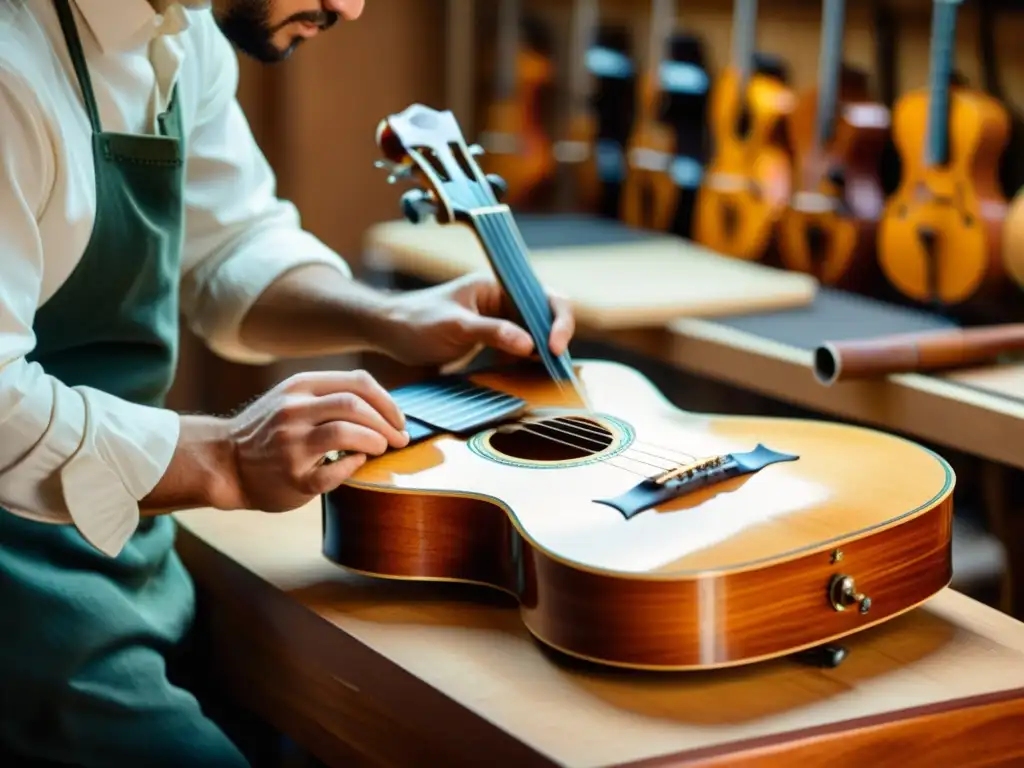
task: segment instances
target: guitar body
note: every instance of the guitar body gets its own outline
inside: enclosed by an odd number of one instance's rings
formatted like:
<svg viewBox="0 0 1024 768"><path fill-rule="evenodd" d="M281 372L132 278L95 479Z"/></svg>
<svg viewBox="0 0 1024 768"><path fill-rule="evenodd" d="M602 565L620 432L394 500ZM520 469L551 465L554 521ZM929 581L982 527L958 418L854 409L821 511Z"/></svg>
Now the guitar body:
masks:
<svg viewBox="0 0 1024 768"><path fill-rule="evenodd" d="M878 283L880 277L875 254L878 222L886 200L879 171L882 156L889 138L890 114L886 106L868 101L866 90L860 83L843 84L832 138L818 154L815 150L817 90L810 91L800 102L789 120L797 192L781 216L778 233L781 259L787 269L814 274L820 282L849 290L868 291Z"/></svg>
<svg viewBox="0 0 1024 768"><path fill-rule="evenodd" d="M517 54L516 95L510 100L499 100L489 106L484 120L485 130L481 140L487 152L483 161L486 171L501 176L507 184L508 189L503 200L513 207L527 202L542 184L549 180L556 171L553 143L542 125L540 111L540 91L552 80L552 64L548 58L528 48L523 48Z"/></svg>
<svg viewBox="0 0 1024 768"><path fill-rule="evenodd" d="M1005 218L1002 239L1003 259L1006 271L1019 289L1024 290L1024 189L1015 196Z"/></svg>
<svg viewBox="0 0 1024 768"><path fill-rule="evenodd" d="M713 154L695 204L694 239L717 252L747 260L760 260L766 256L772 244L776 225L789 199L791 186L791 161L784 144L784 122L792 110L794 99L791 90L776 78L757 73L751 77L746 94L740 86L741 80L735 68L727 68L721 75L713 88L709 101L709 124L712 135ZM746 103L750 129L743 137L736 132Z"/></svg>
<svg viewBox="0 0 1024 768"><path fill-rule="evenodd" d="M671 164L676 154L676 136L672 127L656 118L661 91L649 76L643 93L641 116L631 134L626 147L627 171L622 190L621 217L624 222L635 227L663 231L669 230L673 223L679 198L679 190L671 174Z"/></svg>
<svg viewBox="0 0 1024 768"><path fill-rule="evenodd" d="M885 206L878 234L878 259L885 277L904 297L927 303L932 297L929 287L929 263L934 264L938 301L949 306L996 297L1005 286L1006 276L1001 257L1002 226L1008 204L999 184L999 164L1009 138L1009 115L999 102L982 93L953 86L950 90L949 128L950 156L947 167L927 166L924 161L929 95L926 90L910 93L900 99L893 114L893 137L902 161L903 174L899 185Z"/></svg>
<svg viewBox="0 0 1024 768"><path fill-rule="evenodd" d="M611 361L577 361L575 368L593 409L585 413L545 375L528 368L497 369L471 375L470 381L524 399L528 421L542 432L486 429L466 437L444 433L368 461L345 484L324 497L324 552L333 562L357 572L393 579L458 581L488 585L517 597L525 627L546 645L581 658L617 666L659 669L698 669L744 664L823 644L883 622L924 602L950 582L953 472L943 459L911 442L873 430L806 420L701 415L678 410L639 372ZM753 449L760 444L796 460L779 461L747 475L714 482L630 515L597 500L618 497L679 461Z"/></svg>

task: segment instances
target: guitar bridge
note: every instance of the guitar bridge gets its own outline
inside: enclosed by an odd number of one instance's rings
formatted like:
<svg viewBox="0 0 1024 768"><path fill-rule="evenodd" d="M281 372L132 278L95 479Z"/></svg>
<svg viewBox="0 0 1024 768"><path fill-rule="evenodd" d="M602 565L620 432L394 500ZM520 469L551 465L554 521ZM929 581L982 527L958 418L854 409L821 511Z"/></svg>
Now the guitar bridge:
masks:
<svg viewBox="0 0 1024 768"><path fill-rule="evenodd" d="M675 499L705 487L718 484L729 479L755 473L772 464L798 460L799 456L777 452L760 444L750 452L719 455L678 467L642 481L622 495L609 499L594 499L595 503L600 503L618 510L628 520L650 508Z"/></svg>

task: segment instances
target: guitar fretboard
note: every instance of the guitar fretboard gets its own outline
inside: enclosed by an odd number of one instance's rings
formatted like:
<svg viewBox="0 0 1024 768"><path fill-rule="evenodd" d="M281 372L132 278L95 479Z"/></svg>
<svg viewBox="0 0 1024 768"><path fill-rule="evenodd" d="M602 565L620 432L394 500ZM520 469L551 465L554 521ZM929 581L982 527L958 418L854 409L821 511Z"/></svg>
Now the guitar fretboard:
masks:
<svg viewBox="0 0 1024 768"><path fill-rule="evenodd" d="M950 97L950 82L952 71L958 8L959 0L936 0L934 7L931 39L930 68L930 98L927 128L926 163L931 166L946 165L949 156L948 128Z"/></svg>
<svg viewBox="0 0 1024 768"><path fill-rule="evenodd" d="M526 401L503 392L479 385L460 377L452 377L404 386L391 392L393 399L406 416L430 427L437 432L457 434L479 430L487 425L513 416L526 406Z"/></svg>

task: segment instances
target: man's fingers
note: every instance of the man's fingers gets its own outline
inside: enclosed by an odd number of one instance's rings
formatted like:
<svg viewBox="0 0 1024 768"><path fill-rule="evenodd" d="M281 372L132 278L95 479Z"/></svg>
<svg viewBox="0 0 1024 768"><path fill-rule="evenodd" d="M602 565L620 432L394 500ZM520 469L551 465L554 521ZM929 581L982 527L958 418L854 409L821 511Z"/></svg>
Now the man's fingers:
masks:
<svg viewBox="0 0 1024 768"><path fill-rule="evenodd" d="M497 350L521 357L530 354L533 350L533 341L529 334L523 329L510 321L494 318L474 315L464 320L463 329L470 341L482 343Z"/></svg>
<svg viewBox="0 0 1024 768"><path fill-rule="evenodd" d="M342 484L357 470L366 462L367 456L361 453L355 453L343 457L332 463L321 465L314 469L306 479L303 490L307 493L313 495L318 495L332 491Z"/></svg>
<svg viewBox="0 0 1024 768"><path fill-rule="evenodd" d="M361 453L376 456L383 454L389 448L389 442L382 434L362 425L349 422L338 421L319 425L309 432L305 442L312 464L316 464L330 451ZM407 437L401 444L400 448L408 443Z"/></svg>
<svg viewBox="0 0 1024 768"><path fill-rule="evenodd" d="M575 321L570 302L566 298L556 295L550 295L550 302L553 314L553 320L551 332L549 338L549 345L553 354L560 355L565 351L575 332Z"/></svg>
<svg viewBox="0 0 1024 768"><path fill-rule="evenodd" d="M341 392L309 400L306 407L308 413L306 417L313 426L335 422L348 422L364 426L382 435L388 443L395 447L402 447L408 442L408 436L404 431L397 429L378 411L359 395L351 392Z"/></svg>
<svg viewBox="0 0 1024 768"><path fill-rule="evenodd" d="M347 372L310 372L294 376L285 383L286 390L295 393L305 393L320 397L346 392L351 392L357 394L378 412L397 430L402 430L406 427L404 415L389 393L366 371L358 370Z"/></svg>

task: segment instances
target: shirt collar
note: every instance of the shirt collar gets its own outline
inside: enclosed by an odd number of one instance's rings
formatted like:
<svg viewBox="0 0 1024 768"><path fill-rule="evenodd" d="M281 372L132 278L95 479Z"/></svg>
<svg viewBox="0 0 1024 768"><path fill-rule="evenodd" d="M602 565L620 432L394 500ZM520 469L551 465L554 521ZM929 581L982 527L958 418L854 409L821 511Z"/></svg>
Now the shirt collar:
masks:
<svg viewBox="0 0 1024 768"><path fill-rule="evenodd" d="M131 49L160 35L176 35L189 27L189 18L181 4L177 2L167 3L162 13L158 13L148 0L75 0L77 6L104 53Z"/></svg>

